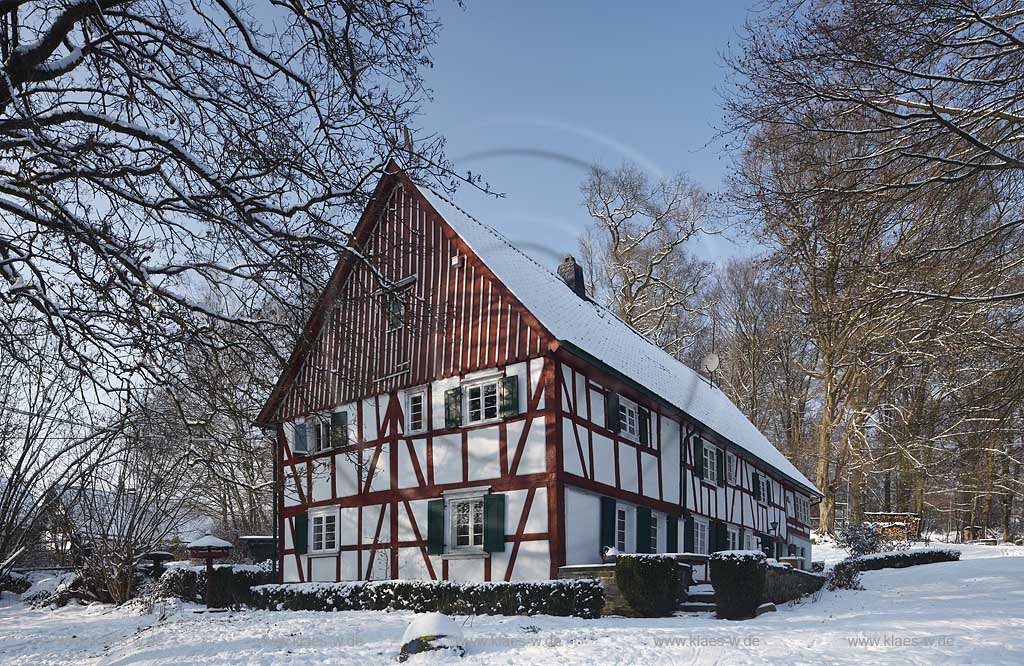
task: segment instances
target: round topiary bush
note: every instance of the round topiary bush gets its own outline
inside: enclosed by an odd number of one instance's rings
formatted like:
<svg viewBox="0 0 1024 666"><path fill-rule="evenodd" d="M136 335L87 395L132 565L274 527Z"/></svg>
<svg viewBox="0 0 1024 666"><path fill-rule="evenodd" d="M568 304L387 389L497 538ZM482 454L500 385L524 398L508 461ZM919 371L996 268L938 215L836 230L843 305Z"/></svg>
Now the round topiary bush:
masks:
<svg viewBox="0 0 1024 666"><path fill-rule="evenodd" d="M718 617L737 620L753 617L757 608L764 600L766 566L764 554L756 551L722 551L712 554L709 564L712 584L714 588Z"/></svg>
<svg viewBox="0 0 1024 666"><path fill-rule="evenodd" d="M633 609L645 617L658 617L670 615L674 612L678 604L680 577L679 565L673 557L656 555L620 555L616 561L615 571L616 583L623 596Z"/></svg>

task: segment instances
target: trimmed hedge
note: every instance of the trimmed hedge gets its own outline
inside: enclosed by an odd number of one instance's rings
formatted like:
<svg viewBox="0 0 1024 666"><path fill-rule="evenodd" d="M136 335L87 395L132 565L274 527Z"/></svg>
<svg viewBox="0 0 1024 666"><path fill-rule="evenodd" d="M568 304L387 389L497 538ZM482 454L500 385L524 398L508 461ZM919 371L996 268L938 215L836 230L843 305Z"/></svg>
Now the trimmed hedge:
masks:
<svg viewBox="0 0 1024 666"><path fill-rule="evenodd" d="M234 608L246 605L253 605L252 588L272 582L275 576L268 562L261 565L219 565L214 567L211 599L206 600L206 567L191 566L170 568L159 578L159 595L166 597L176 597L192 602L201 603L206 602L208 606L218 608Z"/></svg>
<svg viewBox="0 0 1024 666"><path fill-rule="evenodd" d="M712 554L709 561L711 579L713 583L718 617L728 619L739 620L753 617L757 608L761 603L764 597L766 573L765 555L759 551L737 551L720 551Z"/></svg>
<svg viewBox="0 0 1024 666"><path fill-rule="evenodd" d="M766 569L764 594L766 600L778 604L785 603L809 594L813 594L822 588L826 582L826 576L775 564L769 564Z"/></svg>
<svg viewBox="0 0 1024 666"><path fill-rule="evenodd" d="M670 615L675 611L679 601L680 569L679 564L674 557L661 555L630 555L618 555L615 567L615 582L623 596L632 608L644 617L661 617Z"/></svg>
<svg viewBox="0 0 1024 666"><path fill-rule="evenodd" d="M904 551L879 553L853 558L846 560L854 562L859 571L877 570L887 568L901 568L923 564L954 561L959 561L961 554L960 550L949 549L929 548Z"/></svg>
<svg viewBox="0 0 1024 666"><path fill-rule="evenodd" d="M257 586L252 589L251 606L267 610L302 610L325 611L367 610L411 610L417 612L439 612L448 615L532 615L541 614L587 618L599 618L604 602L604 588L593 579L560 579L537 582L459 583L447 581L372 581L332 583L305 583Z"/></svg>

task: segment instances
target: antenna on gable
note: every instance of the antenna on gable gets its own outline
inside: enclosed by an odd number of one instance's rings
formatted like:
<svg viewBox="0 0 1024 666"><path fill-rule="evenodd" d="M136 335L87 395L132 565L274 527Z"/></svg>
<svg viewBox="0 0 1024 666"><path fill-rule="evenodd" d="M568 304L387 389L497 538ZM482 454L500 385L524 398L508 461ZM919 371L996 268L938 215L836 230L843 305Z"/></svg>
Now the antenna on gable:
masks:
<svg viewBox="0 0 1024 666"><path fill-rule="evenodd" d="M711 351L701 360L701 369L709 375L709 382L711 386L715 386L713 381L714 373L720 366L720 359L716 351L717 310L713 302L711 311L712 325L712 334Z"/></svg>

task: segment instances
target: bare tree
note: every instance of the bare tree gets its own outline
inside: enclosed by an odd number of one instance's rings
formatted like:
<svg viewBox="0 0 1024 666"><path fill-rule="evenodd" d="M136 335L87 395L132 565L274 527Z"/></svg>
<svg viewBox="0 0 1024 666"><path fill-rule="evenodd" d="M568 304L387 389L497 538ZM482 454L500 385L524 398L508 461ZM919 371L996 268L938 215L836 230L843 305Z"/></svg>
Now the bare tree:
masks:
<svg viewBox="0 0 1024 666"><path fill-rule="evenodd" d="M653 182L637 165L625 163L612 172L595 166L581 187L592 224L581 240L582 257L590 294L615 312L627 323L671 354L678 355L690 345L703 322L699 316L699 294L702 281L710 274L711 264L694 257L685 245L694 237L711 231L708 194L681 175Z"/></svg>
<svg viewBox="0 0 1024 666"><path fill-rule="evenodd" d="M372 0L350 3L141 0L14 0L0 4L0 151L0 276L0 351L13 352L14 322L45 326L66 363L112 390L139 376L152 379L168 372L180 341L219 348L223 323L246 328L255 343L272 347L273 335L292 332L258 314L266 303L293 308L304 283L321 281L348 241L346 226L366 199L366 182L397 154L420 176L447 174L438 139L415 130L415 116L426 93L420 75L438 26L426 0ZM230 307L211 311L202 300L211 291Z"/></svg>

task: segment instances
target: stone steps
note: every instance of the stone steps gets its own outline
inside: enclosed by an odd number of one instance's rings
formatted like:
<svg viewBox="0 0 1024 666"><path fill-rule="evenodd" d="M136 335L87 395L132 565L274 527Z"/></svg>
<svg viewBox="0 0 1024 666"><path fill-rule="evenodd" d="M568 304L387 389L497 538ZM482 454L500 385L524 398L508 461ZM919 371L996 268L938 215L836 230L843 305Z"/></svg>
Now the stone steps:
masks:
<svg viewBox="0 0 1024 666"><path fill-rule="evenodd" d="M698 612L715 612L717 609L716 603L694 602L687 601L679 606L678 611L689 613Z"/></svg>

